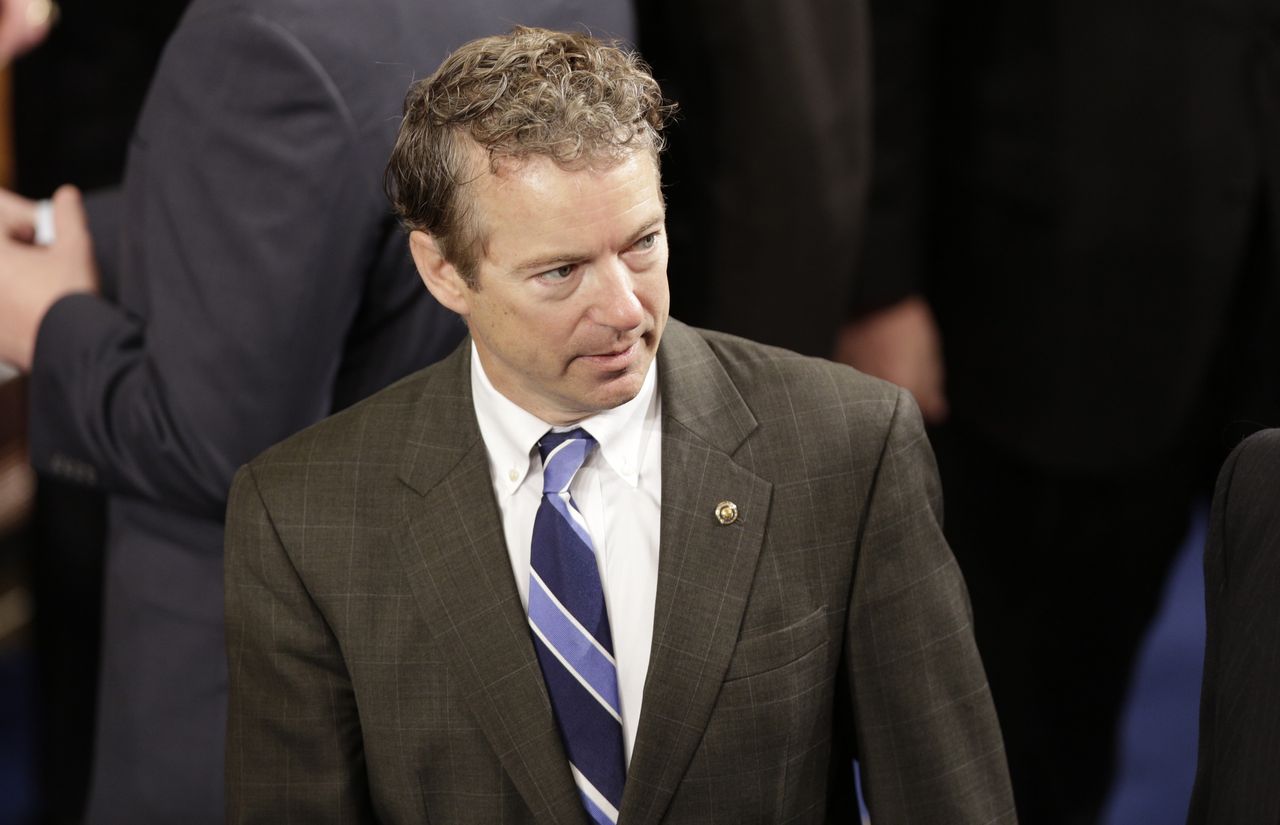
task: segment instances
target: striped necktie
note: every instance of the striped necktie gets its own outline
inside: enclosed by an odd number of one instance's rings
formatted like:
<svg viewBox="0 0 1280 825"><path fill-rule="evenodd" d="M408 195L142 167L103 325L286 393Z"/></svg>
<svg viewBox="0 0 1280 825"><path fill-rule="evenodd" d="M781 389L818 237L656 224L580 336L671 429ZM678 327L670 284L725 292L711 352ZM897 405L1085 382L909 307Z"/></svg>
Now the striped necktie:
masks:
<svg viewBox="0 0 1280 825"><path fill-rule="evenodd" d="M625 765L616 670L609 624L595 552L584 521L567 489L573 478L597 442L580 427L564 433L549 432L538 442L543 464L543 495L533 527L528 608L535 649L570 764L571 772L588 813L597 825L616 823L625 779Z"/></svg>

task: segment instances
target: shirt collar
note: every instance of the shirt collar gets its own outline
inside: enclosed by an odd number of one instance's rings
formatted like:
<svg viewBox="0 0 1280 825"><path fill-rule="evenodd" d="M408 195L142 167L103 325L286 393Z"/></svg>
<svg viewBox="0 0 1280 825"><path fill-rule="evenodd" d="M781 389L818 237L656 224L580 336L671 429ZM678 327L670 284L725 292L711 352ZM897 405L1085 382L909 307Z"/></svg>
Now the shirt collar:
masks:
<svg viewBox="0 0 1280 825"><path fill-rule="evenodd" d="M497 489L511 495L520 487L531 468L533 452L539 438L553 426L514 403L495 388L485 372L473 341L471 347L471 381L472 397L478 424L489 458L491 474ZM645 420L653 420L657 393L657 358L651 362L641 389L635 397L622 405L593 415L574 425L585 429L599 443L600 453L616 474L633 487L639 484L639 472L646 433Z"/></svg>

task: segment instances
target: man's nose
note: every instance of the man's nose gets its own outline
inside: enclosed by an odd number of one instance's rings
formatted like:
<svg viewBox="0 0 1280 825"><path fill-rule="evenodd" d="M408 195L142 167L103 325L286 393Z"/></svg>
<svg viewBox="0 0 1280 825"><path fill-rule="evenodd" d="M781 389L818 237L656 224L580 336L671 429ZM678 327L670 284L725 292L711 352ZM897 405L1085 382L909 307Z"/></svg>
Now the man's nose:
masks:
<svg viewBox="0 0 1280 825"><path fill-rule="evenodd" d="M636 293L634 273L619 259L616 258L601 265L600 276L598 283L599 292L596 297L594 319L598 323L621 330L632 329L641 325L644 319L645 311Z"/></svg>

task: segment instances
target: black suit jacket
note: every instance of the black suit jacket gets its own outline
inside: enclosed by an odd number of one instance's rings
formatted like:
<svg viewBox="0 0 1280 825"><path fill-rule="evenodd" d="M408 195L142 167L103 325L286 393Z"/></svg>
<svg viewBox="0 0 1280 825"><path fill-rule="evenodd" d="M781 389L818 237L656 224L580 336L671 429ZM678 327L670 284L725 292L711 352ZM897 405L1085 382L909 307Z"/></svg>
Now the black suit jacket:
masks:
<svg viewBox="0 0 1280 825"><path fill-rule="evenodd" d="M508 30L515 21L563 28L589 22L598 34L630 35L630 10L623 1L592 5L546 0L478 5L407 0L196 0L166 48L131 145L123 189L118 198L94 203L93 242L115 298L73 296L56 303L41 324L32 377L31 458L42 470L100 487L111 495L97 753L89 819L98 822L221 822L226 673L222 627L222 512L234 469L259 450L451 350L462 332L456 321L430 300L412 268L403 235L390 216L380 183L410 81L432 72L449 50L474 37Z"/></svg>
<svg viewBox="0 0 1280 825"><path fill-rule="evenodd" d="M1280 220L1280 6L1270 0L1200 0L1162 5L1133 0L1065 0L960 4L931 0L884 0L871 4L875 40L876 154L860 306L872 309L920 289L929 296L941 325L952 414L1022 457L1066 469L1099 470L1151 456L1185 432L1215 381L1271 389L1277 347L1277 266L1247 259L1250 252L1274 255Z"/></svg>
<svg viewBox="0 0 1280 825"><path fill-rule="evenodd" d="M638 4L642 48L667 96L679 104L662 173L667 196L672 312L687 321L816 356L831 356L837 327L847 319L870 175L870 54L867 0L642 0Z"/></svg>
<svg viewBox="0 0 1280 825"><path fill-rule="evenodd" d="M1280 822L1280 784L1275 781L1280 758L1280 616L1276 609L1280 596L1280 430L1272 429L1251 436L1230 455L1220 474L1215 495L1205 559L1207 638L1201 705L1199 757L1188 822L1192 825L1273 825Z"/></svg>

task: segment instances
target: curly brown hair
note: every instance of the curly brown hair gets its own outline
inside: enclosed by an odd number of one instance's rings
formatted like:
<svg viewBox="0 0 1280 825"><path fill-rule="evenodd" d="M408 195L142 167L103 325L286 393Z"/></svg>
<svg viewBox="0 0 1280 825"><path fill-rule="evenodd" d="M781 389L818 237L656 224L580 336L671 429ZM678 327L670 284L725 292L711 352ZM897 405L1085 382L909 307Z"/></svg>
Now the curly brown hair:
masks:
<svg viewBox="0 0 1280 825"><path fill-rule="evenodd" d="M385 176L385 186L396 213L407 230L422 230L434 236L442 252L472 286L482 240L461 189L480 174L473 159L478 148L489 156L489 171L496 172L500 161L542 155L567 168L613 165L640 148L657 155L663 147L662 130L674 106L665 102L647 66L634 53L584 34L518 27L508 34L472 40L450 55L434 74L413 84L406 97L404 115Z"/></svg>

